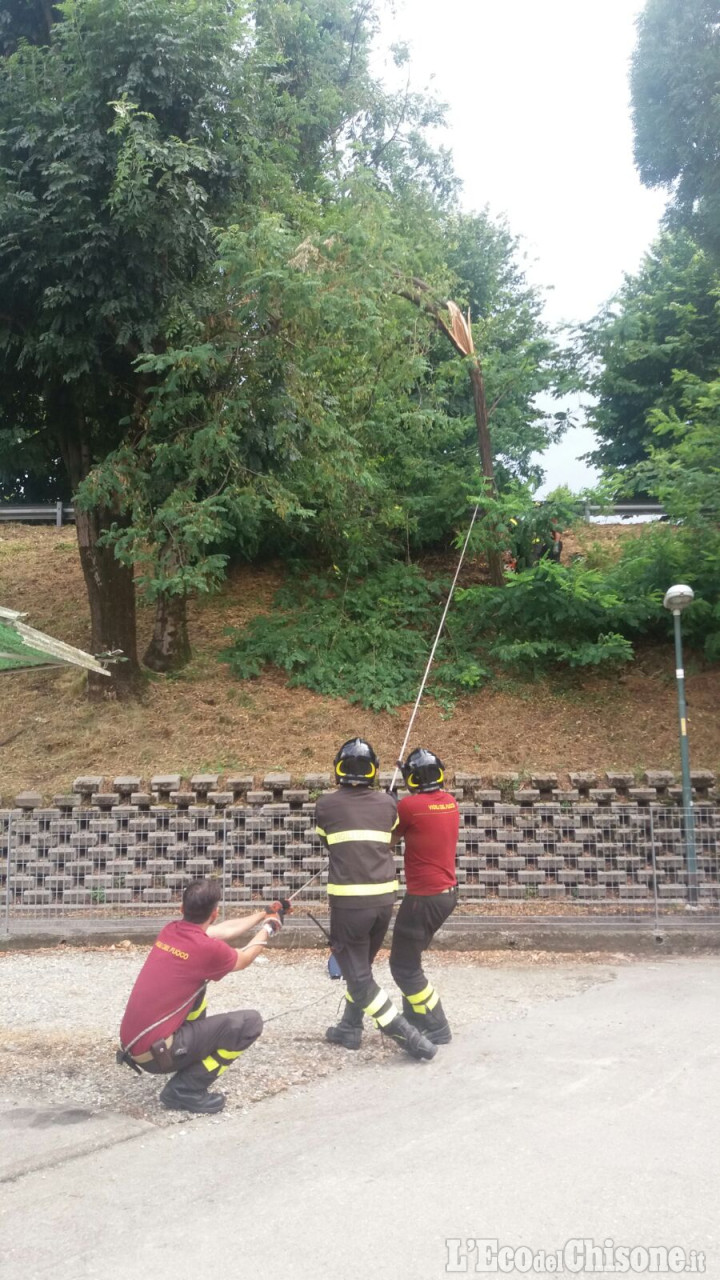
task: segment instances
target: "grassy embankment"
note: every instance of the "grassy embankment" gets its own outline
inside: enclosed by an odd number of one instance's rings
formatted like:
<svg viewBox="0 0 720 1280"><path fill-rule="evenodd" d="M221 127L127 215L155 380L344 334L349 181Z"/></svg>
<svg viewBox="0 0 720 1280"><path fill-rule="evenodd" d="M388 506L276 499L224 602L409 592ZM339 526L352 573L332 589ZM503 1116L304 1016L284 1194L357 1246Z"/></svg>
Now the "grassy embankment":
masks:
<svg viewBox="0 0 720 1280"><path fill-rule="evenodd" d="M338 743L356 732L371 738L386 769L392 767L404 734L409 708L394 715L376 714L299 689L288 689L281 673L268 671L257 681L237 682L217 659L228 627L239 626L254 613L268 609L281 572L276 568L241 568L233 571L219 596L194 603L191 610L192 663L177 678L149 677L141 702L90 705L83 695L84 677L70 673L24 673L0 677L0 767L0 793L8 800L20 789L37 789L46 797L67 791L74 777L90 772L104 775L209 772L262 772L283 769L296 775L328 769ZM504 680L462 699L449 717L430 699L423 705L412 737L441 754L449 769L478 772L488 779L501 772L558 771L624 769L641 776L643 768L679 768L674 660L671 648L647 650L620 675L581 675L533 684ZM82 648L88 645L88 613L73 528L0 526L0 605L24 611L32 624ZM719 672L688 655L687 666L692 765L720 770ZM618 531L606 527L581 530L579 539L614 542ZM141 647L152 623L149 611L140 609ZM568 538L565 551L577 550L577 538Z"/></svg>

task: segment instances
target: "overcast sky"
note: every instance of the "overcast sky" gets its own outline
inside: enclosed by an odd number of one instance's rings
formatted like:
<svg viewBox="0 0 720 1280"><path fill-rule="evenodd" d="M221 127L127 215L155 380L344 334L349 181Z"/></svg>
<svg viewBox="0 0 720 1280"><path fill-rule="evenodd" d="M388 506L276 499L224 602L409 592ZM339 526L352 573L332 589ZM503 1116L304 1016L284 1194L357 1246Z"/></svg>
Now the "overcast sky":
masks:
<svg viewBox="0 0 720 1280"><path fill-rule="evenodd" d="M493 213L506 215L512 231L524 237L529 278L547 289L547 317L553 322L588 320L622 283L623 273L635 271L656 233L665 197L642 187L633 167L628 68L635 41L634 19L644 6L643 0L606 0L601 4L569 0L397 0L395 19L386 19L383 41L406 39L412 47L411 77L415 88L429 87L449 106L446 142L451 146L464 187L463 202L468 209L488 206ZM543 458L549 487L562 483L581 488L593 475L574 459L593 445L590 431L573 431Z"/></svg>

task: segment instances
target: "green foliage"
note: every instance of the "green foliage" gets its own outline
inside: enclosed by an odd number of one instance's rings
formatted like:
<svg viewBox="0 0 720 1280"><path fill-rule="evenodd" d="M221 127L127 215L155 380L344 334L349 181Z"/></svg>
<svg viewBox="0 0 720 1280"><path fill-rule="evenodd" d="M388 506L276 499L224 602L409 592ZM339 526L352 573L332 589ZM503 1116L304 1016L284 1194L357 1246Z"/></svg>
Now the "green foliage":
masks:
<svg viewBox="0 0 720 1280"><path fill-rule="evenodd" d="M162 375L150 394L144 434L133 445L123 444L95 467L77 491L77 506L91 510L99 504L121 517L104 533L103 542L114 546L116 556L125 564L138 567L137 580L148 599L213 590L223 578L230 553L250 559L256 554L269 515L280 510L285 520L309 515L272 475L255 475L245 459L267 463L260 443L247 428L247 405L231 361L210 343L142 359L141 368Z"/></svg>
<svg viewBox="0 0 720 1280"><path fill-rule="evenodd" d="M558 488L542 501L534 501L529 486L513 482L499 492L492 493L485 483L479 495L471 499L480 509L471 536L469 546L471 553L485 555L490 551L499 549L504 553L508 568L526 569L549 550L555 534L570 527L580 517L581 501L564 488ZM455 539L458 547L462 546L465 534L462 530Z"/></svg>
<svg viewBox="0 0 720 1280"><path fill-rule="evenodd" d="M667 412L658 407L649 415L654 431L655 442L651 447L648 461L638 471L638 475L666 506L671 516L698 531L711 535L717 530L720 515L720 379L704 380L684 370L678 370L674 379L680 406Z"/></svg>
<svg viewBox="0 0 720 1280"><path fill-rule="evenodd" d="M515 518L510 527L510 550L514 569L521 571L530 567L539 560L547 556L552 556L555 544L563 530L576 523L580 515L580 502L566 488L558 488L541 502L535 502Z"/></svg>
<svg viewBox="0 0 720 1280"><path fill-rule="evenodd" d="M524 668L531 672L560 663L572 667L608 665L627 661L634 655L628 635L639 634L658 608L658 599L649 592L630 599L617 588L612 574L588 569L580 562L567 566L542 559L536 566L510 577L504 589L470 588L460 592L462 616L469 626L492 637L490 651L492 656L504 665Z"/></svg>
<svg viewBox="0 0 720 1280"><path fill-rule="evenodd" d="M678 369L703 379L715 373L720 363L720 329L714 264L684 232L664 233L646 256L638 275L628 278L619 294L584 331L585 351L591 363L589 386L597 400L588 417L600 442L590 459L604 468L625 471L645 459L653 443L654 413L674 414L683 407L684 387L675 377Z"/></svg>
<svg viewBox="0 0 720 1280"><path fill-rule="evenodd" d="M235 636L225 656L238 678L255 678L267 663L287 671L291 683L377 710L391 709L415 698L446 595L446 584L427 580L416 567L394 564L360 580L337 574L296 580L277 594L271 614L255 618ZM662 612L660 592L642 583L642 574L622 575L544 561L510 579L504 589L477 587L459 590L438 650L427 692L447 707L461 693L480 687L491 677L491 668L510 667L532 675L549 668L613 666L633 658L631 637L640 635Z"/></svg>
<svg viewBox="0 0 720 1280"><path fill-rule="evenodd" d="M23 47L0 67L0 281L4 302L0 348L7 377L37 381L41 388L58 381L73 385L74 412L96 413L97 446L103 435L118 436L117 416L133 399L121 394L123 377L133 380L129 360L162 339L166 308L214 257L214 242L207 204L210 191L217 200L231 155L226 142L210 148L206 139L219 130L228 106L222 79L233 80L227 51L232 26L210 0L168 6L146 0L68 0L48 48ZM110 414L109 396L117 397L115 414ZM67 426L51 422L55 434Z"/></svg>
<svg viewBox="0 0 720 1280"><path fill-rule="evenodd" d="M638 483L657 495L678 527L652 529L632 557L629 547L622 563L627 573L639 576L642 584L652 582L664 591L672 582L685 581L696 591L696 600L684 616L683 627L691 643L703 647L707 656L716 661L720 655L720 433L717 422L720 411L720 379L705 381L681 370L675 376L679 408L666 413L659 409L651 414L655 439L646 462L636 469Z"/></svg>
<svg viewBox="0 0 720 1280"><path fill-rule="evenodd" d="M720 657L720 530L703 516L695 522L691 502L685 524L647 526L637 538L626 540L619 555L576 557L569 565L545 558L508 576L503 589L474 586L457 591L437 653L427 692L448 707L459 694L482 686L504 667L535 679L541 672L580 669L612 669L632 660L638 641L671 643L672 621L661 600L672 581L688 581L697 597L683 619L687 641L713 661ZM419 685L445 597L447 584L427 580L417 567L392 564L360 578L347 573L293 580L277 597L271 614L255 619L235 636L226 656L238 677L253 678L270 662L288 672L291 682L381 711L411 701ZM566 527L574 505L573 496L559 490L545 508L532 503L519 488L509 501L495 500L488 519L512 536L510 509L527 523L526 540ZM699 478L710 464L705 444L696 459ZM682 485L691 487L689 456L685 454ZM707 396L708 413L715 400Z"/></svg>
<svg viewBox="0 0 720 1280"><path fill-rule="evenodd" d="M67 474L60 458L50 456L43 432L34 424L22 425L22 409L18 409L14 427L6 431L0 430L0 502L15 503L48 503L60 500L69 504L71 498L71 489Z"/></svg>
<svg viewBox="0 0 720 1280"><path fill-rule="evenodd" d="M694 602L683 615L683 633L692 647L704 651L707 658L716 662L720 656L720 530L717 525L703 522L696 527L689 523L678 528L662 524L651 527L640 537L628 542L613 573L613 580L628 599L650 595L657 599L662 597L670 585L679 582L688 583L697 594ZM672 620L667 610L659 608L654 616L649 617L645 632L649 637L671 639Z"/></svg>
<svg viewBox="0 0 720 1280"><path fill-rule="evenodd" d="M661 597L673 582L689 582L697 595L682 624L689 641L713 660L720 656L720 434L720 316L716 261L681 229L663 234L636 277L628 279L617 300L586 332L587 350L597 362L592 386L599 398L591 419L602 442L593 457L607 468L608 482L625 492L635 490L658 498L676 527L654 527L626 545L617 566L604 566L625 599L649 592ZM647 622L646 635L667 636L671 621L662 610ZM697 5L688 5L687 13L697 11ZM685 21L678 9L677 22Z"/></svg>
<svg viewBox="0 0 720 1280"><path fill-rule="evenodd" d="M416 567L393 564L364 579L317 576L296 580L277 594L272 613L253 619L235 638L225 656L239 679L255 678L269 662L289 673L291 685L300 685L330 696L341 697L375 711L390 710L415 699L443 602L444 584L428 581ZM438 663L427 692L445 704L460 691L478 687L488 674L481 664L458 644L456 631L439 649Z"/></svg>
<svg viewBox="0 0 720 1280"><path fill-rule="evenodd" d="M220 571L220 563L190 568L218 516L206 505L196 514L188 501L193 479L171 500L166 485L172 466L154 466L153 479L162 471L164 488L151 504L162 516L128 531L127 522L148 500L147 483L129 496L147 453L146 415L152 398L154 373L135 364L141 351L166 352L182 316L186 323L217 254L215 226L246 167L242 140L231 133L240 116L239 83L243 79L249 98L251 75L243 76L243 6L206 0L67 0L56 12L59 21L0 62L0 291L3 301L0 323L0 493L27 498L77 497L79 508L99 512L90 528L108 531L114 519L117 555L131 564L135 549L148 561L156 528L161 533L157 569L145 575L159 591L176 565L179 593ZM87 576L95 620L103 615L96 602L105 587L98 572ZM167 557L166 543L182 530L180 554ZM111 636L92 635L97 648L108 647ZM195 452L213 452L206 437ZM41 17L49 22L52 6L44 4ZM134 636L123 637L127 651L134 649Z"/></svg>
<svg viewBox="0 0 720 1280"><path fill-rule="evenodd" d="M617 477L624 490L634 489L658 498L677 527L651 528L625 547L614 577L628 599L635 589L663 594L673 582L687 581L698 596L683 623L689 640L713 659L720 654L720 412L720 317L716 271L713 262L684 232L663 235L637 278L626 282L617 314L606 313L590 335L595 354L602 362L595 384L600 397L593 421L603 442L595 457L609 468L621 468ZM668 633L669 619L660 616L649 630L656 635Z"/></svg>
<svg viewBox="0 0 720 1280"><path fill-rule="evenodd" d="M447 542L467 509L468 492L478 483L477 444L467 370L436 332L434 321L398 295L418 271L441 298L466 287L453 277L446 261L447 219L425 196L379 192L375 177L362 168L344 180L342 193L321 205L295 200L291 218L261 213L249 226L230 227L221 240L222 270L234 302L233 323L254 337L240 349L230 333L245 400L254 422L280 443L271 468L309 516L269 524L269 547L294 555L317 554L354 572L396 555ZM504 228L479 215L472 224L479 259L486 261L487 314L478 328L490 364L503 345L493 335L494 322L521 313L531 294L525 286L512 293L520 276L511 258L516 248ZM506 462L521 471L541 429L531 404L533 394L546 384L552 347L538 320L532 341L539 347L532 358L519 332L505 342L504 368L505 392L526 424L526 437L506 442Z"/></svg>
<svg viewBox="0 0 720 1280"><path fill-rule="evenodd" d="M521 640L497 643L493 649L494 656L504 665L520 668L535 674L550 667L562 665L571 668L613 666L622 664L634 658L633 648L629 640L617 633L599 633L596 640Z"/></svg>
<svg viewBox="0 0 720 1280"><path fill-rule="evenodd" d="M542 673L581 669L611 670L632 660L638 641L672 643L672 620L661 601L671 581L688 581L698 595L682 622L688 642L715 661L720 655L720 535L701 541L693 529L656 525L625 544L619 557L595 567L579 557L568 565L545 560L509 577L503 589L475 586L457 591L429 680L428 694L447 707L463 693L480 687L504 668L533 679ZM382 711L410 702L417 692L446 596L447 584L427 580L417 567L393 564L361 579L339 574L294 580L276 596L272 612L252 620L234 639L224 657L242 680L256 677L267 663L287 671L291 683Z"/></svg>
<svg viewBox="0 0 720 1280"><path fill-rule="evenodd" d="M648 0L638 23L638 42L633 61L631 85L635 134L635 156L642 180L648 186L665 187L672 196L672 214L716 254L720 251L720 132L717 92L720 81L720 48L717 4L712 0Z"/></svg>
<svg viewBox="0 0 720 1280"><path fill-rule="evenodd" d="M469 629L492 636L489 651L491 659L535 673L558 664L570 667L615 665L632 659L637 641L671 641L672 619L662 605L663 595L673 582L689 582L697 597L684 616L683 629L690 645L705 652L710 661L720 657L720 530L659 524L645 528L640 536L627 541L616 560L599 564L579 558L568 565L543 560L530 569L510 577L503 591L473 588L460 592L459 608Z"/></svg>
<svg viewBox="0 0 720 1280"><path fill-rule="evenodd" d="M268 663L287 671L290 682L379 711L410 702L417 692L442 608L445 584L427 581L415 567L391 565L361 581L335 576L296 581L277 594L272 613L253 619L234 639L225 656L238 678L255 678ZM630 583L632 594L624 594L612 574L544 561L510 579L504 589L476 587L459 591L429 680L428 693L447 706L459 695L486 684L493 668L509 667L533 676L548 668L614 667L633 658L632 636L638 636L662 612L661 595L649 588L641 591L640 574Z"/></svg>
<svg viewBox="0 0 720 1280"><path fill-rule="evenodd" d="M52 4L50 0L4 0L0 15L0 58L16 50L21 41L39 45L49 42L52 24L60 18L59 6Z"/></svg>
<svg viewBox="0 0 720 1280"><path fill-rule="evenodd" d="M470 305L485 375L501 482L537 477L532 457L562 427L562 417L536 409L538 392L567 389L567 364L541 319L542 299L523 277L518 244L504 224L487 214L458 214L451 199L457 185L447 154L431 147L429 130L442 121L442 108L420 94L387 92L370 74L370 48L379 23L375 4L346 0L68 0L60 6L20 6L13 1L0 27L4 57L0 65L0 478L1 492L28 493L65 478L90 526L155 600L213 589L232 554L319 558L354 574L424 547L448 544L479 481L475 422L467 367L408 296L408 283L421 277L433 297ZM470 659L456 679L470 685L482 676ZM86 573L91 592L101 575Z"/></svg>

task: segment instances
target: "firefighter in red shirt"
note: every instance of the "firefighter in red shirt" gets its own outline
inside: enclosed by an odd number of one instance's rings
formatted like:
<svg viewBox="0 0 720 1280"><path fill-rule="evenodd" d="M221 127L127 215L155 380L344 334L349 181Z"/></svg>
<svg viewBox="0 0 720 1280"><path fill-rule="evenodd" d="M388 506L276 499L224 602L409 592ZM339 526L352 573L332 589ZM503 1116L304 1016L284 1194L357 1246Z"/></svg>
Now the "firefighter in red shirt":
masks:
<svg viewBox="0 0 720 1280"><path fill-rule="evenodd" d="M260 1014L252 1009L206 1017L206 989L208 981L219 981L229 973L248 967L282 926L283 911L291 907L286 901L243 918L217 922L221 886L217 880L192 881L183 892L182 918L162 929L134 984L121 1025L118 1059L139 1072L174 1073L160 1093L160 1101L168 1108L213 1115L223 1108L226 1098L221 1093L208 1093L209 1086L261 1035L263 1024ZM239 951L228 942L260 924L252 943Z"/></svg>
<svg viewBox="0 0 720 1280"><path fill-rule="evenodd" d="M415 748L401 768L409 793L398 804L398 824L393 836L404 837L406 892L398 912L393 933L390 961L391 974L403 994L403 1014L434 1044L445 1044L451 1040L451 1031L437 991L423 971L422 954L457 905L456 856L460 812L454 797L442 788L445 767L435 754L423 748Z"/></svg>

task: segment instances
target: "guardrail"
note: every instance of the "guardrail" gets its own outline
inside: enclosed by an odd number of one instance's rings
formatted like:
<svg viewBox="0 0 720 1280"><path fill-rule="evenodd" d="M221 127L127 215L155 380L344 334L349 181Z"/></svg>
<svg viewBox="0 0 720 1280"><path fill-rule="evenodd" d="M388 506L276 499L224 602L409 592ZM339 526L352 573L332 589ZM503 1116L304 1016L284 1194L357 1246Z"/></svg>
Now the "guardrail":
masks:
<svg viewBox="0 0 720 1280"><path fill-rule="evenodd" d="M73 506L58 501L54 504L28 504L8 505L0 504L0 522L16 522L55 523L58 528L64 523L74 521L75 515ZM584 519L588 522L594 517L605 517L616 516L622 519L637 516L651 516L662 517L666 514L661 504L647 501L617 503L609 507L586 503L584 507Z"/></svg>
<svg viewBox="0 0 720 1280"><path fill-rule="evenodd" d="M75 515L73 506L64 504L61 500L53 504L20 504L14 505L0 504L0 522L16 522L55 523L56 527L60 527L66 522L74 522Z"/></svg>
<svg viewBox="0 0 720 1280"><path fill-rule="evenodd" d="M589 522L593 516L607 517L616 516L623 518L642 516L654 516L661 518L667 514L660 503L649 501L628 502L615 503L607 507L589 503L584 504L584 519Z"/></svg>

